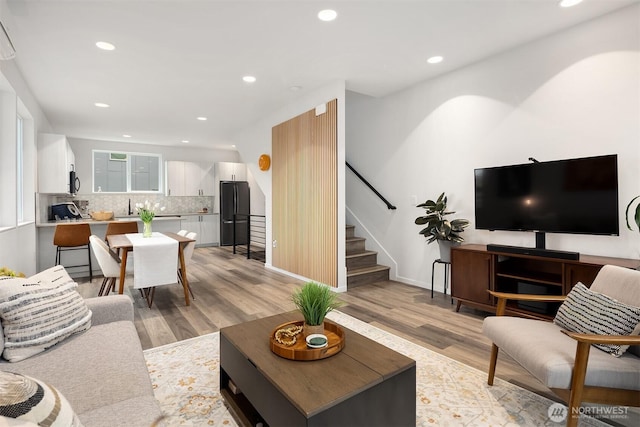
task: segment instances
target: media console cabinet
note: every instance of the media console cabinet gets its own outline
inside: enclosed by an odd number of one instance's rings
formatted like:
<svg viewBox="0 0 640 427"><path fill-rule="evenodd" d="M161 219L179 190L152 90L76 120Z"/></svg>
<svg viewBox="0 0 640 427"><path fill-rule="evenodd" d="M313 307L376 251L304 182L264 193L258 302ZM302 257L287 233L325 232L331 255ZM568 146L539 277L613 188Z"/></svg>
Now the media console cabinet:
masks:
<svg viewBox="0 0 640 427"><path fill-rule="evenodd" d="M577 282L590 286L601 268L607 264L636 269L640 266L640 260L583 255L577 260L560 259L529 255L505 253L488 250L486 245L469 244L451 248L451 296L457 300L456 312L463 304L491 312L495 312L496 302L487 290L502 292L553 295L566 295ZM558 307L559 303L521 302L508 302L506 314L545 319L553 318Z"/></svg>

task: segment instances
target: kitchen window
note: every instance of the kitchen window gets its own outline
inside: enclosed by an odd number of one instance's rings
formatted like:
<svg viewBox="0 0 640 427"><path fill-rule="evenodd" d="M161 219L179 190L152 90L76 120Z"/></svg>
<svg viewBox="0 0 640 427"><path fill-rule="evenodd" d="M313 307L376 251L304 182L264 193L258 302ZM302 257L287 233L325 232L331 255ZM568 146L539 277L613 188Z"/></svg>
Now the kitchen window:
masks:
<svg viewBox="0 0 640 427"><path fill-rule="evenodd" d="M157 154L93 150L93 193L105 192L109 193L130 192L150 192L160 193L162 186L162 160L161 155Z"/></svg>

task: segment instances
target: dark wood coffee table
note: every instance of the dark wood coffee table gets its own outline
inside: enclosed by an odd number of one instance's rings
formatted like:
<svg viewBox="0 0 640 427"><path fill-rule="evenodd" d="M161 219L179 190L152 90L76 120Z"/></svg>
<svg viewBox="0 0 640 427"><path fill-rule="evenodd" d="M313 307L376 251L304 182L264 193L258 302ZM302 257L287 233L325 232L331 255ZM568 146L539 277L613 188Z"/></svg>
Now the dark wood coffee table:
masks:
<svg viewBox="0 0 640 427"><path fill-rule="evenodd" d="M312 361L293 361L274 354L269 347L269 337L274 328L289 321L303 320L300 313L295 311L220 329L220 391L242 424L255 426L261 421L265 426L416 426L416 368L415 361L350 330L342 327L345 333L345 348L339 353L329 358Z"/></svg>

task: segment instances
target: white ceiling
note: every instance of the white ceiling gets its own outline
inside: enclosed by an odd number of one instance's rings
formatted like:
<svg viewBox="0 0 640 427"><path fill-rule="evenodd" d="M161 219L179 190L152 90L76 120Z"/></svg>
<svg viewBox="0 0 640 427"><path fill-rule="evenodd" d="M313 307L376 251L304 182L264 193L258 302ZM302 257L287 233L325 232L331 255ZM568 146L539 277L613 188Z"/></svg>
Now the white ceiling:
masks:
<svg viewBox="0 0 640 427"><path fill-rule="evenodd" d="M399 91L409 86L631 4L639 0L586 0L573 8L560 8L557 0L386 0L298 1L242 0L110 0L0 0L0 16L17 50L16 63L54 129L68 137L182 146L180 140L190 140L189 146L229 148L235 132L304 93L336 79L346 81L347 89L376 97ZM318 10L333 8L339 13L335 22L325 23L316 18ZM96 41L110 41L117 49L109 53L95 48ZM426 59L435 54L444 56L443 63L428 65ZM241 77L250 73L258 82L246 85ZM111 108L95 108L94 102L110 103ZM208 121L196 121L197 116L208 116Z"/></svg>

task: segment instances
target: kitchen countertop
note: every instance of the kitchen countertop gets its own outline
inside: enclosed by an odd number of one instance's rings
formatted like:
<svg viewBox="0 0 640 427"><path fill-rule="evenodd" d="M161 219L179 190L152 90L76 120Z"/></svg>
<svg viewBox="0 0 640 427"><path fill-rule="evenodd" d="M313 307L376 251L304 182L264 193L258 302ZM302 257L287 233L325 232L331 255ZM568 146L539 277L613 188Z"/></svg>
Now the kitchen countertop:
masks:
<svg viewBox="0 0 640 427"><path fill-rule="evenodd" d="M75 220L57 220L37 223L35 227L54 227L58 224L75 223L86 223L98 225L105 224L110 222L131 221L141 221L137 214L129 216L125 215L123 216L118 216L111 220L99 221L101 220L94 220L90 218L86 218ZM188 212L190 213L168 214L164 214L155 217L153 221L180 220L182 216L197 215L216 215L219 213L207 212Z"/></svg>

